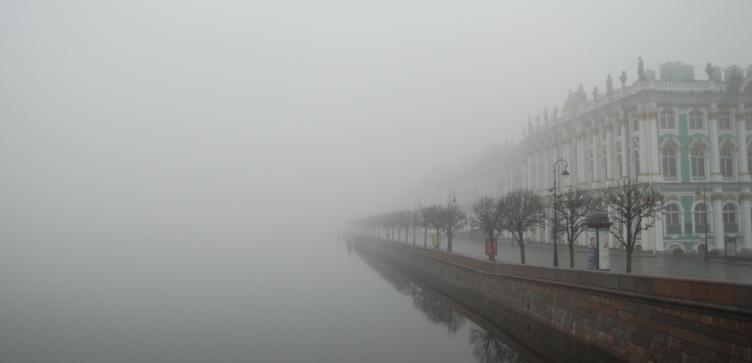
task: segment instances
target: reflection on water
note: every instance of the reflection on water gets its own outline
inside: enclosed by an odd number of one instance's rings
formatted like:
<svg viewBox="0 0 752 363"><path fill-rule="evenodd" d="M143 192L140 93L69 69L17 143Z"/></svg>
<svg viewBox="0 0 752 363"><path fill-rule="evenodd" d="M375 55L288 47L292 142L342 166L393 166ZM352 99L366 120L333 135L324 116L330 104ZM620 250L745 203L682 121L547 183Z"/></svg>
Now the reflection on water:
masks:
<svg viewBox="0 0 752 363"><path fill-rule="evenodd" d="M525 350L510 337L502 332L487 320L469 311L461 305L418 281L383 261L368 255L359 253L359 255L371 268L392 285L394 289L412 298L413 305L430 321L446 328L448 334L454 336L466 325L470 325L468 340L472 347L473 355L478 362L488 363L495 362L515 362L538 361L533 352ZM516 350L511 348L510 345L515 346Z"/></svg>
<svg viewBox="0 0 752 363"><path fill-rule="evenodd" d="M470 341L473 346L473 353L479 362L487 363L494 362L519 362L523 361L517 353L506 344L495 334L483 329L473 328L470 334Z"/></svg>

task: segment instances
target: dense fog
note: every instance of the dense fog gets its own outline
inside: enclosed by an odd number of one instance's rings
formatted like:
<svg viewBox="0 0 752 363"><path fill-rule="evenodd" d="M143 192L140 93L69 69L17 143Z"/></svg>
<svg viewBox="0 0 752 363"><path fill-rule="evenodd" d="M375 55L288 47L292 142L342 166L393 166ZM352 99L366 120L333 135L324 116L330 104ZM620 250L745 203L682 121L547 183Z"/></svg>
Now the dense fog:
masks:
<svg viewBox="0 0 752 363"><path fill-rule="evenodd" d="M752 61L749 44L752 1L659 1L600 2L418 1L71 1L2 1L0 9L0 267L3 294L0 313L5 357L11 361L51 360L48 354L72 360L108 361L106 352L133 352L121 361L179 361L213 334L250 331L256 320L236 322L220 311L239 311L246 301L260 317L277 320L280 339L298 328L326 324L290 318L301 309L334 321L341 312L323 300L339 287L356 288L360 277L375 285L373 274L357 273L353 259L336 268L329 250L346 220L420 202L408 194L434 168L456 165L489 146L520 138L528 116L563 104L568 92L583 83L588 90L625 69L633 81L638 55L654 70L662 62L679 61L694 65L700 78L704 63L747 67ZM242 338L223 348L238 354L226 360L254 357L268 361L290 347L260 333L254 349L242 350ZM314 352L337 350L337 341L308 337L303 346ZM202 334L182 340L174 331L189 331L189 324ZM321 360L356 359L356 355L320 355ZM126 323L154 325L154 329L129 329ZM84 355L79 348L91 344L100 347ZM135 339L123 346L108 346L126 337ZM333 294L342 301L353 298L346 292ZM201 315L202 309L216 309L218 315ZM95 324L87 314L102 314ZM308 360L301 354L286 359ZM341 336L354 333L342 327ZM324 271L320 279L311 270Z"/></svg>

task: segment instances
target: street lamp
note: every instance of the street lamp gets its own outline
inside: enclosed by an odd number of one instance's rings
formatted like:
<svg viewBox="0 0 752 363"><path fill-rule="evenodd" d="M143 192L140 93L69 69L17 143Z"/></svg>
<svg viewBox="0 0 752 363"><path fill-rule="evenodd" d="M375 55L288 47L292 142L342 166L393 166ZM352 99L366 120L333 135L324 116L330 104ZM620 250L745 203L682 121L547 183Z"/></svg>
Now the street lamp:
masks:
<svg viewBox="0 0 752 363"><path fill-rule="evenodd" d="M563 159L559 159L554 162L553 167L553 206L554 215L552 231L552 239L554 246L553 266L558 267L558 212L557 201L558 203L557 194L557 170L559 167L563 167L563 170L560 175L565 177L569 176L568 167L568 163Z"/></svg>
<svg viewBox="0 0 752 363"><path fill-rule="evenodd" d="M706 193L706 187L703 183L702 195L704 210L704 248L703 259L708 262L708 214L709 210L707 202ZM698 185L695 195L697 197L694 199L699 199L700 195L700 189Z"/></svg>
<svg viewBox="0 0 752 363"><path fill-rule="evenodd" d="M453 224L454 226L453 219L454 215L452 209L452 203L456 203L455 193L449 193L448 197L447 218L447 252L452 252L452 246Z"/></svg>

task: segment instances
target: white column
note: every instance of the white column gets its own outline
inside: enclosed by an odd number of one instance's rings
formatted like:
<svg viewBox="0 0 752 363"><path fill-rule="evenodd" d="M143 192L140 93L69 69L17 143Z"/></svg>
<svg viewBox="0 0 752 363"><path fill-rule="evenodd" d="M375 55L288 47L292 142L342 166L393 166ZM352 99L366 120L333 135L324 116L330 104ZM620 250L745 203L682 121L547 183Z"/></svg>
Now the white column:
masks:
<svg viewBox="0 0 752 363"><path fill-rule="evenodd" d="M605 174L606 180L613 180L616 173L617 166L615 167L613 147L614 143L614 126L606 128L606 145L607 149L606 156L607 161L606 165L607 165Z"/></svg>
<svg viewBox="0 0 752 363"><path fill-rule="evenodd" d="M572 152L572 140L569 135L566 142L564 145L564 153L563 157L567 162L569 167L568 170L570 172L570 176L562 179L562 186L567 186L571 185L573 176L571 172Z"/></svg>
<svg viewBox="0 0 752 363"><path fill-rule="evenodd" d="M647 181L650 173L649 155L650 151L649 144L650 144L649 137L649 124L647 120L647 111L644 111L645 115L641 112L638 117L640 117L639 124L639 129L638 133L639 137L639 170L636 171L640 181Z"/></svg>
<svg viewBox="0 0 752 363"><path fill-rule="evenodd" d="M656 216L655 224L654 226L655 250L660 252L664 251L664 239L663 241L664 233L664 224L662 216ZM682 218L682 224L683 222L683 215Z"/></svg>
<svg viewBox="0 0 752 363"><path fill-rule="evenodd" d="M650 230L644 230L644 229L640 232L642 249L645 250L655 250L655 246L653 242L653 240L654 234L649 231Z"/></svg>
<svg viewBox="0 0 752 363"><path fill-rule="evenodd" d="M717 116L717 109L715 103L712 107L711 111L708 115L709 136L711 144L710 162L711 180L714 181L721 181L719 153L718 127Z"/></svg>
<svg viewBox="0 0 752 363"><path fill-rule="evenodd" d="M526 161L527 159L526 168L526 176L524 185L525 189L532 190L532 168L531 166L532 162L532 158L529 152L528 151Z"/></svg>
<svg viewBox="0 0 752 363"><path fill-rule="evenodd" d="M623 178L626 176L630 176L629 167L629 153L630 151L629 146L630 138L628 134L628 128L625 121L621 126L622 141L621 148L621 159L620 161L622 166L621 167L622 173L619 177Z"/></svg>
<svg viewBox="0 0 752 363"><path fill-rule="evenodd" d="M649 180L654 180L659 179L660 171L660 160L658 135L657 114L657 108L653 105L652 105L648 114L648 127L647 134L649 138L650 146L649 157L651 166L650 171L651 175Z"/></svg>
<svg viewBox="0 0 752 363"><path fill-rule="evenodd" d="M543 150L543 178L541 188L543 190L548 190L551 186L551 154L552 148L547 148Z"/></svg>
<svg viewBox="0 0 752 363"><path fill-rule="evenodd" d="M541 167L542 163L542 152L539 150L536 151L535 164L536 171L535 176L536 180L535 181L535 190L540 190L541 188L541 181L543 177L543 171Z"/></svg>
<svg viewBox="0 0 752 363"><path fill-rule="evenodd" d="M737 139L737 152L739 163L739 181L746 182L752 181L749 174L747 153L746 146L746 126L743 114L743 104L736 113L737 133L736 131Z"/></svg>
<svg viewBox="0 0 752 363"><path fill-rule="evenodd" d="M722 197L720 187L716 187L711 197L713 208L713 231L715 242L715 249L723 250L725 241L724 238L724 231L722 209Z"/></svg>
<svg viewBox="0 0 752 363"><path fill-rule="evenodd" d="M591 135L592 145L591 151L592 153L593 171L592 178L591 182L594 184L600 181L600 163L598 162L599 158L600 134L600 129L596 127L595 131L595 135ZM595 187L595 185L592 186Z"/></svg>
<svg viewBox="0 0 752 363"><path fill-rule="evenodd" d="M577 183L581 184L586 181L585 176L586 165L585 162L585 148L584 137L580 134L577 138L577 163L578 167L577 174Z"/></svg>
<svg viewBox="0 0 752 363"><path fill-rule="evenodd" d="M752 194L750 191L750 187L743 187L741 197L741 207L742 209L741 214L742 224L741 222L742 230L743 246L745 250L752 251L752 210L751 212L752 204Z"/></svg>

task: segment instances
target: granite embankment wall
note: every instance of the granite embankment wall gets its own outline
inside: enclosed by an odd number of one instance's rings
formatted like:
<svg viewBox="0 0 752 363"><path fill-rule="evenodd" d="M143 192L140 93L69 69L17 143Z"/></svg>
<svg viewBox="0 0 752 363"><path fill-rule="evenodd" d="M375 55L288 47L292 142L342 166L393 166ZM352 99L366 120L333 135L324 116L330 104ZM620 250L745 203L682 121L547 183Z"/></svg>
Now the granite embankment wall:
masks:
<svg viewBox="0 0 752 363"><path fill-rule="evenodd" d="M540 326L571 337L601 351L607 352L617 359L633 361L688 362L752 362L752 285L564 269L497 263L457 254L364 237L355 242L359 252L376 255L500 325L514 323L514 316L524 317L528 322L516 329L533 329Z"/></svg>

